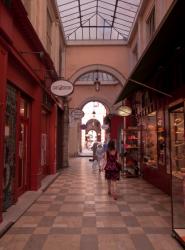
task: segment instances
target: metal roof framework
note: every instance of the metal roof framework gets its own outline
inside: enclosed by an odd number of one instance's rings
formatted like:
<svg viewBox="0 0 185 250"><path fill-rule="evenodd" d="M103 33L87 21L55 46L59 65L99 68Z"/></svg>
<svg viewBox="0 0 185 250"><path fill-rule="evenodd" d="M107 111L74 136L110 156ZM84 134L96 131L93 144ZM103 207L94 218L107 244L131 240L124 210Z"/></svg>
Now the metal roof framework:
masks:
<svg viewBox="0 0 185 250"><path fill-rule="evenodd" d="M131 31L132 31L137 14L140 7L141 0L57 0L57 3L65 35L66 41L93 40L119 40L128 41Z"/></svg>

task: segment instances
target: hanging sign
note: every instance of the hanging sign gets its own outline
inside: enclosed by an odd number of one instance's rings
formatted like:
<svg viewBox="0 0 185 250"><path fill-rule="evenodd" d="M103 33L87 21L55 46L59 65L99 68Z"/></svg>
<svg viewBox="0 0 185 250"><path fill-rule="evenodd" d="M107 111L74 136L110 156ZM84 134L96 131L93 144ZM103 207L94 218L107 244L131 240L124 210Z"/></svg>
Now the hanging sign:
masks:
<svg viewBox="0 0 185 250"><path fill-rule="evenodd" d="M71 112L71 116L75 119L80 119L84 116L84 112L83 111L79 109L76 109Z"/></svg>
<svg viewBox="0 0 185 250"><path fill-rule="evenodd" d="M118 108L117 113L119 116L123 116L123 117L131 115L132 111L132 109L130 107L126 106L122 106Z"/></svg>
<svg viewBox="0 0 185 250"><path fill-rule="evenodd" d="M72 93L74 88L72 83L68 81L64 80L59 80L57 81L52 83L51 88L51 92L56 95L59 96L66 96Z"/></svg>

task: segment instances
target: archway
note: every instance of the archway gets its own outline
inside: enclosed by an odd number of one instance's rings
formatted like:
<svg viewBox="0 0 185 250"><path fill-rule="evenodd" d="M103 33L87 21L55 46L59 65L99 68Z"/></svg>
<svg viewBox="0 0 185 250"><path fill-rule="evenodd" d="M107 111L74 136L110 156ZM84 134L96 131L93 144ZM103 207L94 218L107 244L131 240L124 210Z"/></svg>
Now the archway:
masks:
<svg viewBox="0 0 185 250"><path fill-rule="evenodd" d="M104 117L106 116L107 112L107 111L105 107L102 103L94 101L89 101L91 102L86 103L82 109L84 113L84 117L81 120L81 129L82 127L81 134L81 145L82 153L86 153L88 154L92 153L92 149L91 149L95 141L98 141L99 143L103 143L105 139L105 130L101 129L104 121Z"/></svg>

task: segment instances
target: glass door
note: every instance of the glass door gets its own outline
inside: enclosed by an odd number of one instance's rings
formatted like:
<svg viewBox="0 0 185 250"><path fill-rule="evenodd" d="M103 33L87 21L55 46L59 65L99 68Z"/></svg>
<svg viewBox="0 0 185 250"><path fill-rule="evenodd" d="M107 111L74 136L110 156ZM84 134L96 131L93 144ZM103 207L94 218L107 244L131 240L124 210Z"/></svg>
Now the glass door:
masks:
<svg viewBox="0 0 185 250"><path fill-rule="evenodd" d="M25 191L27 182L27 174L26 176L27 170L27 122L22 119L21 118L19 129L19 133L18 150L18 191L19 195L23 193Z"/></svg>
<svg viewBox="0 0 185 250"><path fill-rule="evenodd" d="M175 235L185 244L185 144L184 121L184 104L180 104L182 105L177 106L170 110L170 128L171 150L171 166L172 186L172 228Z"/></svg>
<svg viewBox="0 0 185 250"><path fill-rule="evenodd" d="M30 171L28 166L29 164L28 150L29 142L29 116L29 104L27 100L23 97L20 97L20 113L19 111L20 117L19 123L18 138L18 172L17 176L18 190L18 195L21 195L24 191L28 189L29 183L29 177Z"/></svg>
<svg viewBox="0 0 185 250"><path fill-rule="evenodd" d="M49 168L49 134L49 112L45 109L43 107L42 111L42 115L41 122L42 126L41 130L41 160L42 174L42 178L43 178L48 174Z"/></svg>

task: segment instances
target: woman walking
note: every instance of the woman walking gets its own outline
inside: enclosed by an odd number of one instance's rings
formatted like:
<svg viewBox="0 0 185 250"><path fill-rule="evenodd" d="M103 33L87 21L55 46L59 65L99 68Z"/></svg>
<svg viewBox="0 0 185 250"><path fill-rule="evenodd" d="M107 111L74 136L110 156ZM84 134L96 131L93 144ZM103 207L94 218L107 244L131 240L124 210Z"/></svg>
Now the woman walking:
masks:
<svg viewBox="0 0 185 250"><path fill-rule="evenodd" d="M112 195L115 200L117 200L117 184L116 182L120 179L121 163L120 165L117 161L117 152L115 146L115 144L113 140L110 140L108 144L108 148L106 154L106 158L105 173L105 177L107 181L108 187L108 195Z"/></svg>

